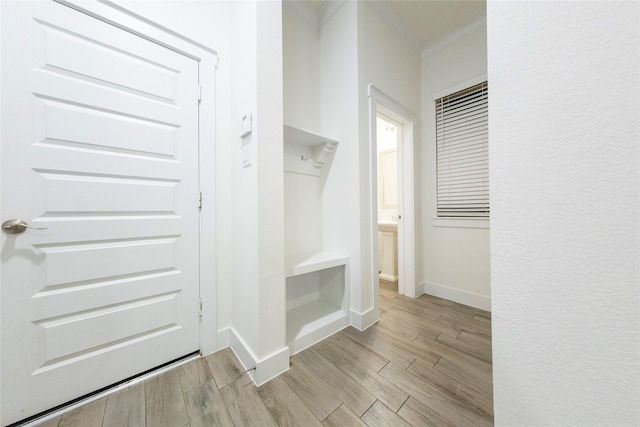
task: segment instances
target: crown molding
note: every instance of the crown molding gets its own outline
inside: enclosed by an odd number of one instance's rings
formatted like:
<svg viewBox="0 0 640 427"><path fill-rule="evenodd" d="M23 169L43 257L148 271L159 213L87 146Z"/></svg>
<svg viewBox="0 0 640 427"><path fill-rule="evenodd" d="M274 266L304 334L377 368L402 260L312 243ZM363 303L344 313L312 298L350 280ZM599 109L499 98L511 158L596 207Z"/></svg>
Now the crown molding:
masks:
<svg viewBox="0 0 640 427"><path fill-rule="evenodd" d="M421 58L425 59L454 41L458 40L475 30L483 26L486 26L486 14L484 14L467 25L463 27L449 32L434 41L425 47L422 51Z"/></svg>
<svg viewBox="0 0 640 427"><path fill-rule="evenodd" d="M325 2L318 8L317 15L317 25L319 29L323 26L346 4L347 0L330 0Z"/></svg>
<svg viewBox="0 0 640 427"><path fill-rule="evenodd" d="M303 1L290 0L286 0L282 2L283 6L289 10L297 16L308 24L312 26L317 29L318 27L318 13L314 7L310 5L310 3Z"/></svg>
<svg viewBox="0 0 640 427"><path fill-rule="evenodd" d="M410 47L412 47L419 54L422 50L423 46L419 38L409 30L402 20L393 9L389 6L388 2L384 1L366 0L366 2L386 24L406 41Z"/></svg>

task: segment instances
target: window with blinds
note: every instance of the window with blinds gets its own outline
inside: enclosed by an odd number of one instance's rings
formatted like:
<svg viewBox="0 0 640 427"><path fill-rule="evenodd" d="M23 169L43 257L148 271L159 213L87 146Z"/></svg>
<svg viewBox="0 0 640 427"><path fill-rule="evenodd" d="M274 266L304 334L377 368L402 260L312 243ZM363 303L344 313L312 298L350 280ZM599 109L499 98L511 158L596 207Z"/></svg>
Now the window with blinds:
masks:
<svg viewBox="0 0 640 427"><path fill-rule="evenodd" d="M436 100L437 183L437 217L472 217L489 218L488 129L488 84L485 82Z"/></svg>

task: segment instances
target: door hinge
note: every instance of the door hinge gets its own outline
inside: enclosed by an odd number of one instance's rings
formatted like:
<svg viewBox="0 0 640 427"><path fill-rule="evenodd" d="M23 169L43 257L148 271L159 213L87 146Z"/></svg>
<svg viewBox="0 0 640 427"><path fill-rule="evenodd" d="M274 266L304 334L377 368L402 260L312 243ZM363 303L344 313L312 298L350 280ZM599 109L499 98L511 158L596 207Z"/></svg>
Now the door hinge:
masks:
<svg viewBox="0 0 640 427"><path fill-rule="evenodd" d="M202 99L202 87L199 83L198 85L198 101L201 101Z"/></svg>
<svg viewBox="0 0 640 427"><path fill-rule="evenodd" d="M199 206L198 206L201 210L202 206L202 192L200 192L199 195L199 200L198 202Z"/></svg>
<svg viewBox="0 0 640 427"><path fill-rule="evenodd" d="M202 317L203 311L202 312L203 306L203 304L202 299L199 299L198 312L198 316L201 317Z"/></svg>

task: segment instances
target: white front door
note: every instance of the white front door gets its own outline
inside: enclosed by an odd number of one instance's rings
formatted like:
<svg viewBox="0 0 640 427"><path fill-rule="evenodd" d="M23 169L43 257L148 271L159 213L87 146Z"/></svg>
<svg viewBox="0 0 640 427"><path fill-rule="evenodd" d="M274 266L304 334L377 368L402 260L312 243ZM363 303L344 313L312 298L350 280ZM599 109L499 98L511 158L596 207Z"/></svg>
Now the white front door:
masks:
<svg viewBox="0 0 640 427"><path fill-rule="evenodd" d="M6 425L114 383L199 349L198 176L198 61L55 2L2 2L0 222L17 219L44 230L29 229L19 234L1 233L1 424Z"/></svg>

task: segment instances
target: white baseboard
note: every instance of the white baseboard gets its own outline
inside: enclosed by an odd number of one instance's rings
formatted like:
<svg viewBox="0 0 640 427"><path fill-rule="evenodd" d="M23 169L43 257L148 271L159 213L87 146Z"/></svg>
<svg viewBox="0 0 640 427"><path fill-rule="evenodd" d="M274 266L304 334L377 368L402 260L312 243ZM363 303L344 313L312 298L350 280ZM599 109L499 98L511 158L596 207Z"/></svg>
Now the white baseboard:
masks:
<svg viewBox="0 0 640 427"><path fill-rule="evenodd" d="M350 322L352 326L362 331L366 329L370 326L377 322L380 318L379 309L372 308L363 313L359 313L353 310L350 311Z"/></svg>
<svg viewBox="0 0 640 427"><path fill-rule="evenodd" d="M258 387L288 370L290 366L289 362L290 352L288 347L285 347L277 352L272 354L258 362L256 371L255 373L254 382Z"/></svg>
<svg viewBox="0 0 640 427"><path fill-rule="evenodd" d="M230 337L230 346L232 350L241 363L245 370L254 369L257 365L257 359L241 337L236 332L232 327L228 328Z"/></svg>
<svg viewBox="0 0 640 427"><path fill-rule="evenodd" d="M259 386L274 378L289 369L289 348L285 347L279 351L271 355L260 360L255 356L249 347L238 333L233 328L229 328L230 334L230 347L238 358L244 369L248 371L256 386Z"/></svg>
<svg viewBox="0 0 640 427"><path fill-rule="evenodd" d="M491 298L481 295L458 289L452 288L429 282L423 281L422 284L424 288L424 293L474 307L489 311L491 311Z"/></svg>
<svg viewBox="0 0 640 427"><path fill-rule="evenodd" d="M216 351L217 351L221 350L230 346L230 329L232 329L228 327L217 331L217 337L216 339L217 343L217 347Z"/></svg>

